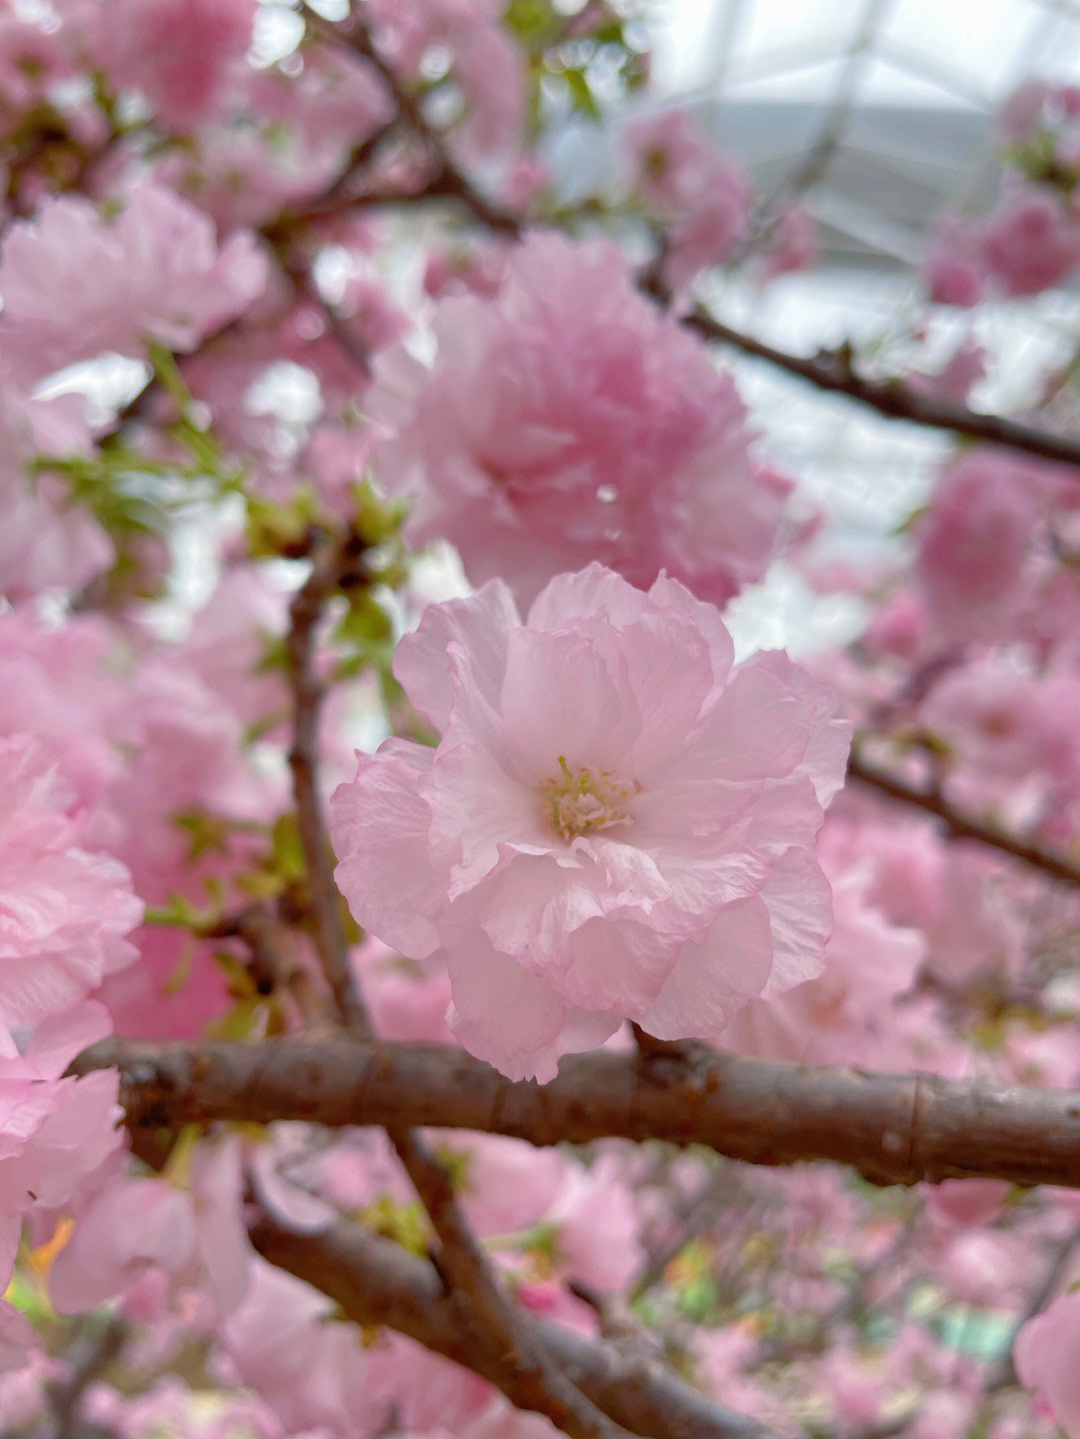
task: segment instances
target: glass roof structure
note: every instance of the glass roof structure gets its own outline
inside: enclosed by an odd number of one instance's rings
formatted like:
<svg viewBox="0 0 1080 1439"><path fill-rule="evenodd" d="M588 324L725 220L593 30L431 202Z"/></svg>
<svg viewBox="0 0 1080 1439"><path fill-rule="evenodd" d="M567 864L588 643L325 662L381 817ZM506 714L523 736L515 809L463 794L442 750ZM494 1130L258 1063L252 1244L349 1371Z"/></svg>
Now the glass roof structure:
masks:
<svg viewBox="0 0 1080 1439"><path fill-rule="evenodd" d="M835 252L887 264L915 259L927 218L946 206L964 211L986 200L996 179L994 115L1003 100L1027 77L1080 81L1080 3L1076 0L986 0L976 8L962 0L659 0L650 10L650 27L656 49L655 86L671 99L711 113L713 133L747 166L761 193L798 192Z"/></svg>
<svg viewBox="0 0 1080 1439"><path fill-rule="evenodd" d="M886 375L929 366L967 337L981 343L998 362L972 396L975 406L1018 414L1035 402L1034 379L1048 362L1080 350L1079 287L966 311L938 311L914 348L915 321L926 313L918 272L927 237L941 211L980 213L992 207L1001 179L996 113L1015 88L1029 78L1080 83L1080 0L983 0L977 11L965 0L654 0L647 12L654 61L651 90L655 108L684 105L749 174L763 213L795 198L816 223L820 260L813 272L785 277L765 289L722 277L705 297L724 320L782 348L803 354L853 341L860 366ZM926 493L934 464L951 450L949 437L880 418L840 397L821 394L758 362L721 350L718 359L736 373L770 456L797 479L803 505L821 504L831 518L823 547L839 565L860 563L888 547ZM860 606L851 597L816 593L780 563L765 584L742 594L730 616L741 650L782 644L805 651L856 632Z"/></svg>

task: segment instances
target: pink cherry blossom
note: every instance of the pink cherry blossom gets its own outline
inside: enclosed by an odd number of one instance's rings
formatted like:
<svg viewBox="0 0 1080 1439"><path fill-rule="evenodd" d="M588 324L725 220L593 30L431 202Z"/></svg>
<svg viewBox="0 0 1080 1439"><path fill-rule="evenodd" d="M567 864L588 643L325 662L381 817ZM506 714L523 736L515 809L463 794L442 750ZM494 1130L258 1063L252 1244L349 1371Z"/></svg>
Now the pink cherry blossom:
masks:
<svg viewBox="0 0 1080 1439"><path fill-rule="evenodd" d="M818 253L815 226L807 212L794 201L783 207L772 229L766 238L758 269L761 279L767 281L784 274L800 272L812 268L816 262Z"/></svg>
<svg viewBox="0 0 1080 1439"><path fill-rule="evenodd" d="M937 303L965 307L976 305L982 299L987 280L987 270L976 229L972 224L953 215L943 215L939 221L929 243L923 265L923 272L930 299Z"/></svg>
<svg viewBox="0 0 1080 1439"><path fill-rule="evenodd" d="M1067 809L1080 781L1080 741L1074 720L1080 700L1080 677L1068 666L1058 666L1035 673L1002 652L981 656L947 675L934 688L921 708L922 724L947 745L951 761L947 792L979 813L997 806L1006 823L1022 830Z"/></svg>
<svg viewBox="0 0 1080 1439"><path fill-rule="evenodd" d="M33 474L28 466L39 456L67 457L88 452L92 445L83 396L69 394L46 400L32 397L7 374L0 399L0 433L3 458L0 468L0 494L4 508L4 522L0 529L0 592L14 602L49 588L76 589L112 563L116 553L103 529L84 506L72 503L68 485L55 473Z"/></svg>
<svg viewBox="0 0 1080 1439"><path fill-rule="evenodd" d="M672 109L631 121L624 130L622 138L628 172L628 182L643 203L660 212L671 214L683 211L702 188L716 150L684 109Z"/></svg>
<svg viewBox="0 0 1080 1439"><path fill-rule="evenodd" d="M664 223L665 252L661 264L666 281L678 290L701 269L726 261L745 232L750 215L751 189L745 177L734 161L720 151L697 127L684 110L673 110L635 120L625 129L624 140L630 164L630 184L644 202L656 211ZM805 231L791 251L804 250Z"/></svg>
<svg viewBox="0 0 1080 1439"><path fill-rule="evenodd" d="M71 616L60 629L35 618L23 607L0 616L0 736L33 735L37 744L58 762L62 775L73 791L75 809L92 808L98 804L119 766L112 742L111 722L119 699L114 670L116 636L100 618Z"/></svg>
<svg viewBox="0 0 1080 1439"><path fill-rule="evenodd" d="M244 1299L253 1255L240 1212L243 1179L238 1140L232 1137L216 1142L205 1140L193 1151L190 1167L190 1189L181 1189L162 1177L139 1178L117 1172L78 1210L72 1236L52 1265L49 1275L50 1300L61 1313L81 1313L132 1291L132 1307L152 1319L183 1303L189 1312L202 1311L208 1324L237 1308ZM188 1295L198 1294L193 1305Z"/></svg>
<svg viewBox="0 0 1080 1439"><path fill-rule="evenodd" d="M114 221L107 220L96 205L81 197L65 196L43 202L33 221L20 221L9 229L0 248L0 289L4 304L0 336L19 376L30 382L72 363L110 351L142 356L147 337L175 350L187 350L247 307L264 290L268 264L250 235L237 232L218 248L211 220L166 188L146 182L133 185Z"/></svg>
<svg viewBox="0 0 1080 1439"><path fill-rule="evenodd" d="M117 860L81 849L79 827L65 812L75 796L53 767L43 746L25 738L0 740L0 1024L28 1025L69 1008L99 986L106 975L133 962L137 951L124 937L139 923L143 907L131 892L129 873Z"/></svg>
<svg viewBox="0 0 1080 1439"><path fill-rule="evenodd" d="M224 1346L238 1379L265 1399L292 1433L311 1430L334 1439L364 1439L385 1429L389 1387L388 1356L383 1349L367 1348L357 1327L334 1321L332 1301L306 1284L258 1259L252 1261L251 1288L246 1301L230 1317L223 1331Z"/></svg>
<svg viewBox="0 0 1080 1439"><path fill-rule="evenodd" d="M44 96L59 83L76 72L71 55L56 27L47 27L38 20L14 12L14 7L0 17L0 88L6 123L10 124L10 116L20 114L41 103Z"/></svg>
<svg viewBox="0 0 1080 1439"><path fill-rule="evenodd" d="M730 378L715 371L695 339L636 292L623 254L605 241L574 245L556 236L536 234L508 256L499 291L490 302L475 295L454 296L439 304L434 321L439 353L430 371L402 351L386 356L367 407L391 435L377 454L376 473L387 491L416 501L404 532L415 545L446 537L457 547L472 583L504 576L525 605L553 574L598 559L643 588L663 569L704 598L722 604L745 584L761 577L770 558L788 484L753 460L745 408Z"/></svg>
<svg viewBox="0 0 1080 1439"><path fill-rule="evenodd" d="M1029 142L1043 126L1049 110L1053 109L1057 88L1044 81L1033 79L1022 83L1008 96L999 110L997 118L998 129L1004 140L1012 144L1019 145Z"/></svg>
<svg viewBox="0 0 1080 1439"><path fill-rule="evenodd" d="M725 1045L740 1053L806 1063L871 1064L878 1068L906 1068L911 1062L905 1036L894 1021L892 1002L911 987L925 954L925 939L916 930L892 925L868 900L874 869L869 860L847 869L832 858L824 864L833 890L835 925L826 945L824 972L777 995L748 1002L725 1035Z"/></svg>
<svg viewBox="0 0 1080 1439"><path fill-rule="evenodd" d="M108 1018L100 1005L85 1003L45 1021L18 1047L7 1025L0 1025L0 1283L6 1287L13 1263L23 1217L36 1208L54 1210L69 1203L120 1149L117 1072L101 1071L77 1078L62 1074L76 1053L108 1032Z"/></svg>
<svg viewBox="0 0 1080 1439"><path fill-rule="evenodd" d="M935 397L957 404L967 404L973 387L987 377L987 353L985 347L969 336L959 343L946 361L934 372L913 371L907 378L907 386L913 393Z"/></svg>
<svg viewBox="0 0 1080 1439"><path fill-rule="evenodd" d="M915 526L918 574L927 609L940 633L949 641L988 640L1013 633L1033 602L1033 593L1042 569L1034 552L1054 486L1048 467L1018 459L988 447L978 447L945 468L931 501Z"/></svg>
<svg viewBox="0 0 1080 1439"><path fill-rule="evenodd" d="M983 1224L996 1219L1003 1209L1011 1188L1007 1182L987 1179L947 1179L938 1184L927 1187L926 1201L930 1210L958 1224Z"/></svg>
<svg viewBox="0 0 1080 1439"><path fill-rule="evenodd" d="M250 44L257 0L112 0L100 9L100 18L87 28L87 38L92 42L96 60L115 86L136 89L144 94L162 120L181 129L206 120L217 103L230 68L241 59Z"/></svg>
<svg viewBox="0 0 1080 1439"><path fill-rule="evenodd" d="M1057 1297L1047 1309L1023 1326L1014 1344L1013 1356L1020 1381L1049 1404L1057 1421L1070 1439L1080 1439L1080 1297L1080 1292L1074 1291Z"/></svg>
<svg viewBox="0 0 1080 1439"><path fill-rule="evenodd" d="M558 1054L599 1044L628 1017L662 1038L718 1038L737 1009L753 996L783 989L817 973L831 920L828 889L811 849L823 808L841 780L848 734L825 692L778 651L732 668L732 643L716 611L664 576L645 595L599 565L550 582L522 624L505 585L494 581L472 598L428 607L418 631L400 645L394 669L415 707L443 736L437 750L394 738L360 761L357 779L337 789L332 802L338 880L360 924L416 960L444 953L453 991L452 1027L467 1048L513 1076L553 1077Z"/></svg>
<svg viewBox="0 0 1080 1439"><path fill-rule="evenodd" d="M477 158L505 148L516 139L526 112L526 75L521 52L501 23L504 7L500 0L370 0L369 10L378 27L380 45L398 73L413 79L427 54L442 52L462 99L462 112L453 118L458 122L454 140L467 156Z"/></svg>
<svg viewBox="0 0 1080 1439"><path fill-rule="evenodd" d="M998 208L980 227L981 253L985 264L1001 293L1013 296L1036 294L1064 280L1080 263L1080 220L1070 204L1052 188L1030 184L1020 179L1010 179Z"/></svg>

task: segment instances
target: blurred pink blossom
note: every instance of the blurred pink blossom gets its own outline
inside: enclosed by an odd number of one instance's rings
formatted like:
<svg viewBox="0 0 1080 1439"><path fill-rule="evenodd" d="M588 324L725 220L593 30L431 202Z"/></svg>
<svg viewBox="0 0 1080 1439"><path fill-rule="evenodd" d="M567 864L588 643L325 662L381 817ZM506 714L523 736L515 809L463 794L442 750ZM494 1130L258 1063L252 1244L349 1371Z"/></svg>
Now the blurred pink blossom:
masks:
<svg viewBox="0 0 1080 1439"><path fill-rule="evenodd" d="M258 0L109 0L108 4L95 7L96 16L87 16L86 36L98 65L115 87L138 90L165 123L184 130L207 120L218 104L231 69L242 60L251 40Z"/></svg>
<svg viewBox="0 0 1080 1439"><path fill-rule="evenodd" d="M1070 1439L1080 1439L1080 1291L1072 1291L1057 1298L1041 1313L1024 1325L1014 1343L1013 1356L1020 1382L1049 1404L1056 1420Z"/></svg>
<svg viewBox="0 0 1080 1439"><path fill-rule="evenodd" d="M219 247L211 220L167 188L144 182L133 185L115 219L107 220L96 205L77 195L45 200L32 221L19 221L9 229L0 248L0 292L4 298L0 339L14 371L25 382L34 381L75 362L109 351L145 356L147 338L178 351L187 350L245 309L263 290L268 275L268 263L250 234L236 232Z"/></svg>
<svg viewBox="0 0 1080 1439"><path fill-rule="evenodd" d="M498 293L490 302L471 294L443 300L434 317L439 352L430 371L402 350L384 355L367 408L388 435L376 454L376 473L387 492L415 499L404 533L417 546L444 537L456 545L473 584L503 576L526 605L553 574L599 560L644 588L664 569L703 598L720 604L765 573L789 484L753 459L745 408L730 377L717 372L695 339L637 293L624 254L602 240L576 245L554 235L536 234L508 257Z"/></svg>

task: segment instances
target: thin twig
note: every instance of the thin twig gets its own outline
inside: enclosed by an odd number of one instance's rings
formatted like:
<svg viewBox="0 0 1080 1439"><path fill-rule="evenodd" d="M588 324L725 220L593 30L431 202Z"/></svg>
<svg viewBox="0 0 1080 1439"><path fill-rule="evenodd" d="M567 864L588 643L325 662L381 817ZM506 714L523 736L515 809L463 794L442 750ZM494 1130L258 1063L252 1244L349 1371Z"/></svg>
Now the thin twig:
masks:
<svg viewBox="0 0 1080 1439"><path fill-rule="evenodd" d="M287 667L293 700L293 738L288 757L292 779L300 841L305 861L318 958L344 1023L361 1031L369 1032L367 1011L352 967L340 910L341 898L333 883L329 839L323 813L318 778L318 722L325 689L315 672L315 636L327 599L347 581L356 578L363 547L350 535L341 540L316 540L311 573L292 600L286 646Z"/></svg>
<svg viewBox="0 0 1080 1439"><path fill-rule="evenodd" d="M247 969L257 990L265 994L285 992L291 996L304 1023L316 1027L328 1026L333 1020L325 994L317 990L310 974L296 956L297 935L294 930L265 904L254 903L216 924L196 931L201 939L237 938L246 946L250 954Z"/></svg>
<svg viewBox="0 0 1080 1439"><path fill-rule="evenodd" d="M544 1414L559 1428L576 1439L615 1439L623 1431L584 1395L553 1358L529 1322L522 1307L503 1292L456 1199L448 1173L414 1131L388 1128L388 1133L430 1217L442 1247L433 1260L448 1297L466 1301L457 1307L456 1327L460 1338L463 1329L471 1341L467 1347L470 1366L493 1381L517 1407Z"/></svg>
<svg viewBox="0 0 1080 1439"><path fill-rule="evenodd" d="M1047 1307L1059 1288L1080 1246L1080 1228L1073 1228L1053 1247L1050 1263L1041 1283L1031 1295L1022 1313L1015 1323L1007 1350L984 1388L984 1394L988 1395L1019 1383L1012 1354L1013 1343L1023 1326Z"/></svg>
<svg viewBox="0 0 1080 1439"><path fill-rule="evenodd" d="M856 374L847 351L822 352L813 357L798 356L765 343L715 318L700 305L680 317L682 323L708 341L727 345L796 376L822 390L846 396L890 419L907 421L925 428L938 429L1080 469L1080 441L989 413L977 411L921 395L898 379L872 380Z"/></svg>
<svg viewBox="0 0 1080 1439"><path fill-rule="evenodd" d="M846 350L804 358L770 345L716 319L701 305L680 316L681 322L711 342L722 343L767 362L825 391L842 394L890 418L958 434L1052 461L1080 468L1080 441L1008 419L918 394L901 380L869 380L856 373ZM450 159L440 136L428 123L420 105L375 48L366 25L356 21L346 33L305 7L309 25L324 39L344 41L378 73L389 90L401 118L428 147L433 157L434 172L416 198L449 197L465 207L475 220L495 232L519 238L524 228L521 218L488 200ZM642 289L663 304L671 302L653 266L648 269Z"/></svg>
<svg viewBox="0 0 1080 1439"><path fill-rule="evenodd" d="M489 200L452 161L438 132L429 124L419 100L412 94L374 44L369 28L359 16L354 15L350 26L332 25L309 6L304 4L305 23L311 31L330 43L343 43L378 75L389 93L398 115L427 148L432 160L432 173L425 181L417 198L451 198L462 204L477 221L494 232L519 238L523 228L520 218Z"/></svg>
<svg viewBox="0 0 1080 1439"><path fill-rule="evenodd" d="M852 748L847 767L848 778L937 818L953 838L973 840L1006 854L1055 879L1074 885L1080 885L1080 867L1038 846L1020 840L994 825L980 821L956 809L938 791L921 789L865 761L857 749Z"/></svg>
<svg viewBox="0 0 1080 1439"><path fill-rule="evenodd" d="M102 1324L89 1320L84 1323L84 1331L75 1342L70 1372L65 1378L51 1381L46 1385L46 1392L58 1434L64 1436L74 1433L79 1409L86 1391L121 1353L129 1333L127 1321L117 1314ZM96 1327L96 1333L86 1332L89 1325Z"/></svg>

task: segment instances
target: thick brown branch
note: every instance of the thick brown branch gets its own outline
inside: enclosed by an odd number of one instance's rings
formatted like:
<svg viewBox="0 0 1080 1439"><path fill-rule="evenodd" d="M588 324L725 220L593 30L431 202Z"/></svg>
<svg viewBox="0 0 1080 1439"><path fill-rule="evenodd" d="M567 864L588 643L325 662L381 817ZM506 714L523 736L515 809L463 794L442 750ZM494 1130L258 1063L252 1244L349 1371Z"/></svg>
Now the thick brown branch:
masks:
<svg viewBox="0 0 1080 1439"><path fill-rule="evenodd" d="M957 810L937 792L920 789L867 762L854 748L848 758L847 777L937 818L953 838L974 840L1008 855L1056 879L1080 886L1080 867L1046 850L1018 839L995 826L975 819Z"/></svg>
<svg viewBox="0 0 1080 1439"><path fill-rule="evenodd" d="M366 1325L382 1324L412 1337L424 1346L474 1370L502 1390L519 1407L534 1408L506 1386L502 1367L471 1347L462 1331L460 1311L453 1294L445 1294L435 1267L358 1225L343 1221L319 1235L301 1235L282 1230L263 1217L252 1230L252 1241L268 1260L307 1281L334 1299L349 1318ZM613 1346L585 1339L569 1330L529 1315L525 1326L588 1400L625 1430L656 1439L768 1439L768 1432L754 1421L722 1409L672 1376L660 1364L626 1359Z"/></svg>
<svg viewBox="0 0 1080 1439"><path fill-rule="evenodd" d="M1080 1189L1080 1093L924 1075L869 1074L852 1068L817 1068L744 1059L689 1045L684 1055L650 1056L605 1051L564 1057L558 1077L548 1085L509 1081L480 1061L453 1047L282 1039L253 1045L214 1043L193 1046L105 1040L79 1057L76 1072L119 1065L122 1099L132 1129L185 1121L297 1119L328 1125L382 1125L396 1134L412 1125L506 1134L542 1147L565 1141L583 1143L606 1136L703 1144L731 1158L769 1166L824 1159L854 1167L876 1182L907 1184L956 1177L992 1177L1023 1185L1050 1184Z"/></svg>

